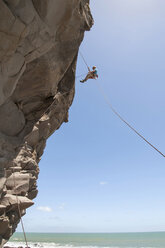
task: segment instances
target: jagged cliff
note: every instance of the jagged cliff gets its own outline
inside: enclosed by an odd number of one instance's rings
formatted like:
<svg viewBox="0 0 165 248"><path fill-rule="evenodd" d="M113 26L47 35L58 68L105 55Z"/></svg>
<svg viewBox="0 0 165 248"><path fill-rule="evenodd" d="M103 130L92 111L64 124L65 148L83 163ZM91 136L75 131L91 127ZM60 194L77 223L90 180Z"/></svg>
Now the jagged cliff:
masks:
<svg viewBox="0 0 165 248"><path fill-rule="evenodd" d="M32 199L36 197L37 193L37 179L39 171L38 164L43 153L47 139L53 132L59 128L62 123L68 121L68 109L72 103L75 91L75 72L78 50L84 35L84 30L90 30L93 22L89 7L89 0L1 0L0 3L0 248L8 240L15 230L20 219L17 203L17 195L19 202L22 217L25 213L26 209L33 204Z"/></svg>

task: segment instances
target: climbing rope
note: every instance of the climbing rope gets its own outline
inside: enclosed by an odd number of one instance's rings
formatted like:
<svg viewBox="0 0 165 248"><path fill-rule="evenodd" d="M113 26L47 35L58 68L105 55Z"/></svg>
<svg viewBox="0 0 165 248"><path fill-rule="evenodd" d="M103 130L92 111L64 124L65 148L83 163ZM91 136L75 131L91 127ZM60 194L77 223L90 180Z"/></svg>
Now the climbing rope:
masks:
<svg viewBox="0 0 165 248"><path fill-rule="evenodd" d="M14 167L13 170L13 178L14 184L15 192L17 203L18 211L19 215L22 228L25 241L26 245L26 248L30 247L28 245L28 244L26 235L24 226L21 214L21 211L18 198L18 195L16 191L16 182L14 172L15 174Z"/></svg>
<svg viewBox="0 0 165 248"><path fill-rule="evenodd" d="M114 114L123 122L133 131L141 138L149 145L154 149L161 155L164 157L165 157L165 155L153 145L142 135L134 128L116 111L113 107L104 91L100 84L97 81L98 88L103 97L105 101L108 105ZM88 69L89 71L90 69L84 57L80 51L80 54L82 58Z"/></svg>
<svg viewBox="0 0 165 248"><path fill-rule="evenodd" d="M109 100L106 95L103 89L97 81L98 88L103 97L105 101L116 116L118 116L122 122L123 122L133 131L140 137L148 144L153 148L164 157L165 157L165 155L153 145L143 136L134 128L116 111L113 107L109 101Z"/></svg>
<svg viewBox="0 0 165 248"><path fill-rule="evenodd" d="M90 68L87 63L82 53L81 52L80 50L79 52L83 60L87 67L89 72L90 72Z"/></svg>

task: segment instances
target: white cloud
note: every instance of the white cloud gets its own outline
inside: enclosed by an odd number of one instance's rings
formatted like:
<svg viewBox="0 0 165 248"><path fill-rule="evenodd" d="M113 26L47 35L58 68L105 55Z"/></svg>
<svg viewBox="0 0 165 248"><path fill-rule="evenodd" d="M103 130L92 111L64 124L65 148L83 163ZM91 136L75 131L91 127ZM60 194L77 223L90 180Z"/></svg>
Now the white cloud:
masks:
<svg viewBox="0 0 165 248"><path fill-rule="evenodd" d="M36 208L38 209L37 210L43 211L46 212L52 212L53 211L50 207L46 206L40 206Z"/></svg>
<svg viewBox="0 0 165 248"><path fill-rule="evenodd" d="M106 181L101 181L99 184L102 186L107 185L109 183Z"/></svg>

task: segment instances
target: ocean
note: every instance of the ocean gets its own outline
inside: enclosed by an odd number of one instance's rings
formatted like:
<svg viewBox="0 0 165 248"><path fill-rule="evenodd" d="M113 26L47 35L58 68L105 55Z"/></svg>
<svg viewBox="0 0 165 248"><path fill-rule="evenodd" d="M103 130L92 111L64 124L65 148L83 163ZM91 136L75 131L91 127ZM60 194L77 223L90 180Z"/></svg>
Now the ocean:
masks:
<svg viewBox="0 0 165 248"><path fill-rule="evenodd" d="M27 233L28 245L32 248L52 248L54 247L61 248L108 248L106 247L113 248L165 248L165 232L154 232L150 233ZM21 246L25 247L24 237L22 233L15 233L10 240L5 246L12 246L16 247Z"/></svg>

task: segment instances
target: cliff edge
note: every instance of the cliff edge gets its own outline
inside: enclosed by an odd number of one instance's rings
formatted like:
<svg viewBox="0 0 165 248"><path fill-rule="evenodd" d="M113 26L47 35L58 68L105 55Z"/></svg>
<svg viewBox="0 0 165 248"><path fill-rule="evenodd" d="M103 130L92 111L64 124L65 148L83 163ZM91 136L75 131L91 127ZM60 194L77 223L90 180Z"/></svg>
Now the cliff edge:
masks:
<svg viewBox="0 0 165 248"><path fill-rule="evenodd" d="M33 205L33 200L37 194L37 179L39 171L38 164L43 153L47 139L53 132L59 128L62 123L68 121L68 110L73 101L75 90L75 73L78 50L84 35L84 30L90 30L93 22L89 6L89 0L2 0L0 3L0 247L2 247L15 231L20 219L25 213L27 208ZM20 215L18 210L17 201L19 201L20 209Z"/></svg>

